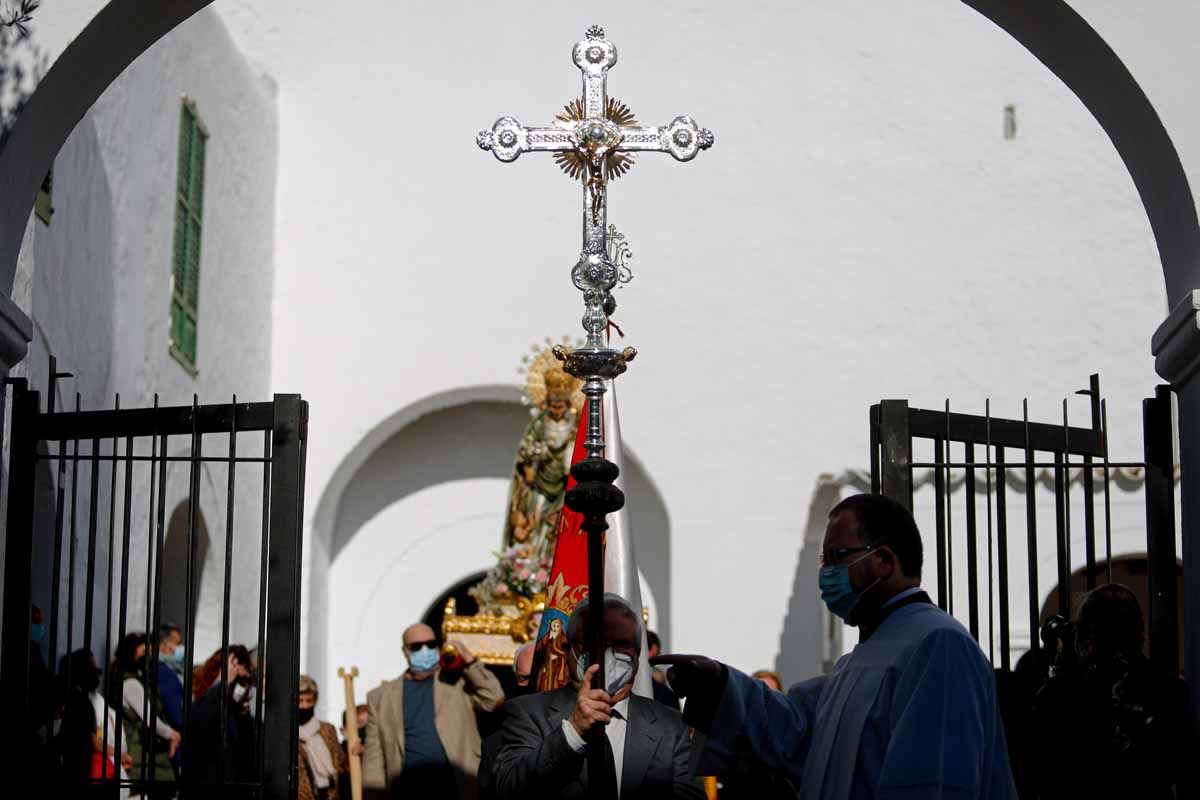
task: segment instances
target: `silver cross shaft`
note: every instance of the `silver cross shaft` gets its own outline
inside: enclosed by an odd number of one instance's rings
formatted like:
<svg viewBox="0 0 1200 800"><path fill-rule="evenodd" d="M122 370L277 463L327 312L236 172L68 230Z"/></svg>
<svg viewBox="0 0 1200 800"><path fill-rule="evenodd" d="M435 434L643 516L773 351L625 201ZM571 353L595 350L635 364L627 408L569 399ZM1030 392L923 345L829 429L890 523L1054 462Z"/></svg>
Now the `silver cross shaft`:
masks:
<svg viewBox="0 0 1200 800"><path fill-rule="evenodd" d="M605 157L614 151L668 152L679 161L688 161L713 144L714 136L688 116L678 116L664 126L619 126L606 117L607 96L606 83L608 70L617 63L617 49L604 36L604 30L593 25L573 49L573 60L582 73L584 119L577 122L561 122L549 127L525 127L512 117L502 117L476 137L479 147L493 152L497 159L506 162L514 161L524 152L577 152L587 164L587 176L583 191L583 239L581 255L572 272L573 283L584 293L586 310L583 322L590 347L603 347L602 335L608 325L605 303L617 281L618 271L607 254L607 178L605 174Z"/></svg>

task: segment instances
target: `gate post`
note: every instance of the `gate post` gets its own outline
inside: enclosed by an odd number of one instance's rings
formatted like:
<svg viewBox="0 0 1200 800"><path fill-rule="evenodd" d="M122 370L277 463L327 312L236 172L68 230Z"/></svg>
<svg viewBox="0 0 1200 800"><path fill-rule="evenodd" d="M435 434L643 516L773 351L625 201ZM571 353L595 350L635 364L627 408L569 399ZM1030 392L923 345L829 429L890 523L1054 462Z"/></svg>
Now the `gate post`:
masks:
<svg viewBox="0 0 1200 800"><path fill-rule="evenodd" d="M265 684L264 779L264 800L293 800L298 789L296 772L298 740L297 704L299 668L299 616L303 506L303 487L307 406L298 395L277 394L274 399L268 556L266 649L261 667Z"/></svg>
<svg viewBox="0 0 1200 800"><path fill-rule="evenodd" d="M911 456L912 445L909 427L909 409L907 400L882 400L879 406L879 437L881 453L880 478L880 493L900 503L911 512L913 506Z"/></svg>
<svg viewBox="0 0 1200 800"><path fill-rule="evenodd" d="M31 723L28 692L31 613L31 572L36 464L36 444L35 423L39 408L39 392L29 390L25 378L12 381L14 389L12 408L12 436L10 446L10 459L3 600L3 628L0 646L0 704L15 716L14 724L6 726L17 738L9 752L20 758L33 733L25 727Z"/></svg>
<svg viewBox="0 0 1200 800"><path fill-rule="evenodd" d="M1177 566L1175 540L1171 390L1169 386L1156 387L1155 398L1143 399L1144 458L1146 467L1145 494L1149 575L1149 656L1156 669L1167 674L1176 674L1179 669Z"/></svg>

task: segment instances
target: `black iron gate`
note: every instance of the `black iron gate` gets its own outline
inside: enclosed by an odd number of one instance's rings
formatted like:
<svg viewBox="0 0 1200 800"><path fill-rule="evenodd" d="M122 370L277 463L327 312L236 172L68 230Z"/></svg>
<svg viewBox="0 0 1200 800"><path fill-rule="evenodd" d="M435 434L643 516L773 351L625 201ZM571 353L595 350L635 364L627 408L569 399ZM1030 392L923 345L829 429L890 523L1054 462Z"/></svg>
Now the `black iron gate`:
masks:
<svg viewBox="0 0 1200 800"><path fill-rule="evenodd" d="M295 798L296 787L301 547L307 404L297 395L276 395L273 402L202 405L124 409L81 411L40 410L39 394L19 379L13 382L0 684L4 707L25 724L8 726L23 777L36 785L58 785L73 795L116 796L117 783L154 796ZM71 698L89 697L105 749L112 747L114 767L132 737L177 752L165 768L148 747L126 772L95 778L105 767L80 765L67 750ZM180 741L174 749L155 729L156 715L163 713L158 690L160 630L172 621L178 623L187 665L207 660L208 668L184 668ZM142 709L132 709L109 662L118 644L146 634ZM73 671L88 663L87 650L106 674L92 695ZM36 603L44 617L45 645L32 640L31 608ZM240 654L249 654L251 677L233 677L229 670L241 671ZM214 535L211 558L202 508L207 507ZM103 723L110 707L117 717L115 726ZM182 619L168 620L163 608L181 613Z"/></svg>
<svg viewBox="0 0 1200 800"><path fill-rule="evenodd" d="M995 634L999 632L999 669L1009 672L1012 622L1027 614L1033 658L1037 661L1042 618L1039 561L1039 526L1053 534L1057 614L1072 618L1072 544L1073 506L1082 505L1085 589L1093 589L1099 578L1112 582L1112 500L1110 484L1117 470L1144 476L1145 529L1149 596L1149 658L1164 673L1178 673L1180 652L1174 493L1173 431L1170 388L1162 385L1143 403L1144 461L1116 462L1109 460L1106 402L1100 396L1098 376L1092 375L1089 388L1078 393L1090 396L1090 426L1070 427L1064 399L1062 424L1030 422L1027 401L1022 420L991 417L990 406L983 417L949 411L909 408L906 400L886 400L870 408L872 490L896 499L921 517L928 509L914 509L915 470L922 470L921 480L932 482L937 604L954 615L955 581L966 580L966 624L995 662ZM1009 542L1011 519L1008 501L1018 480L1024 487L1024 543ZM1009 573L1014 556L1024 556L1028 594L1026 609L1012 607L1009 590L1022 579ZM1040 520L1035 489L1042 478L1052 485L1054 501L1053 521ZM963 537L955 538L954 483L964 488L962 504ZM914 442L920 439L932 453L929 459L914 456ZM984 488L984 523L978 507L978 489ZM980 639L983 612L987 612L987 642ZM1081 482L1081 495L1072 500L1072 486ZM981 584L986 584L986 610L980 600ZM1097 547L1102 547L1103 565L1098 567ZM965 545L965 553L955 553L955 542Z"/></svg>

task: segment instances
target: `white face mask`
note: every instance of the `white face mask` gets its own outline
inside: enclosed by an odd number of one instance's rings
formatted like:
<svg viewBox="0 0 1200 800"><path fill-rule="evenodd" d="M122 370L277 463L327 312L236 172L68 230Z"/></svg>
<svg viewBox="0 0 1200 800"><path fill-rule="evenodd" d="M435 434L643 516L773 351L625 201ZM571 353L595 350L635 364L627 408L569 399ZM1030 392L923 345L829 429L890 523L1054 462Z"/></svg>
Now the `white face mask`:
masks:
<svg viewBox="0 0 1200 800"><path fill-rule="evenodd" d="M604 667L605 689L611 696L633 680L633 658L628 654L614 650L611 646L605 650L604 659ZM576 669L577 679L582 683L586 672L590 665L588 653L584 653L577 658L577 665Z"/></svg>
<svg viewBox="0 0 1200 800"><path fill-rule="evenodd" d="M234 703L239 703L248 695L248 687L240 683L233 686L231 696Z"/></svg>

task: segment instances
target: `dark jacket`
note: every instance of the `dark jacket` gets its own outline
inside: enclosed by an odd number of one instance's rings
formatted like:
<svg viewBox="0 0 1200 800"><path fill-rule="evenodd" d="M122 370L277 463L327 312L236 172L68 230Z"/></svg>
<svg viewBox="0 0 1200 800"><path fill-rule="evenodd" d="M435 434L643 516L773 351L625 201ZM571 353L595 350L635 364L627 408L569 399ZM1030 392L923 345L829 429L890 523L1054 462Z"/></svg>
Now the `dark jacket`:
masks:
<svg viewBox="0 0 1200 800"><path fill-rule="evenodd" d="M526 800L533 797L587 798L586 756L572 750L562 729L562 721L571 715L577 692L569 686L557 690L518 698L508 703L490 773L497 800ZM689 772L689 736L680 714L652 700L633 695L630 699L621 778L621 800L668 797L701 799L705 796L699 781Z"/></svg>
<svg viewBox="0 0 1200 800"><path fill-rule="evenodd" d="M183 740L188 752L184 759L185 772L190 766L191 773L190 780L198 785L224 784L233 781L253 782L257 777L255 728L254 721L245 702L234 703L224 685L218 681L209 691L192 705L191 726ZM225 741L222 747L221 708L223 697L228 703Z"/></svg>

